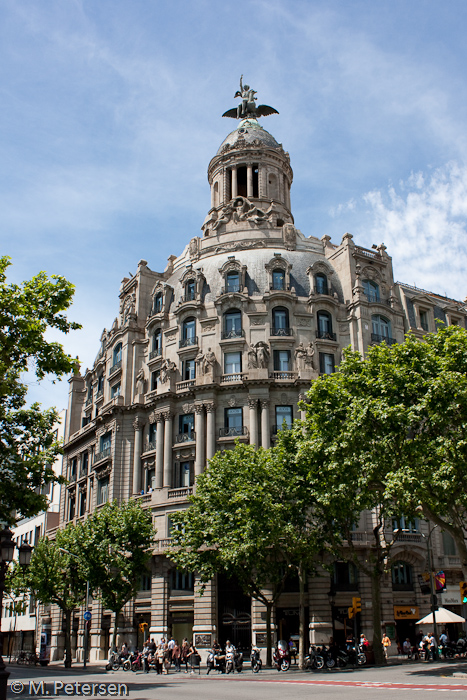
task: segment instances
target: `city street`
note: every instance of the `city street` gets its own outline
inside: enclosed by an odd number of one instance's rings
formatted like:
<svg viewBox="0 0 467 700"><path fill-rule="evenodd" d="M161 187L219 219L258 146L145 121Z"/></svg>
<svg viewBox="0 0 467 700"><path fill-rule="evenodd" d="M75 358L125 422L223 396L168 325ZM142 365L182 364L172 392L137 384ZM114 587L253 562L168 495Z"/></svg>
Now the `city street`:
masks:
<svg viewBox="0 0 467 700"><path fill-rule="evenodd" d="M192 700L245 700L252 698L259 700L273 700L281 698L308 698L316 693L327 700L342 699L344 691L348 700L380 697L380 692L386 700L399 699L413 691L430 692L430 697L436 698L440 693L454 692L467 694L467 663L457 661L449 663L426 664L422 663L392 665L386 668L343 669L338 671L300 672L293 668L287 673L279 673L274 670L264 670L255 675L248 669L240 674L226 676L214 674L206 676L206 670L202 668L201 675L179 674L171 673L166 676L157 676L153 671L149 674L125 672L106 672L98 666L92 666L86 671L79 667L66 670L59 666L44 668L10 666L8 698L51 697L68 697L76 695L94 697L128 697L134 700L184 700L188 698ZM125 684L129 690L126 695L125 687L117 684ZM465 677L457 677L453 674L465 674Z"/></svg>

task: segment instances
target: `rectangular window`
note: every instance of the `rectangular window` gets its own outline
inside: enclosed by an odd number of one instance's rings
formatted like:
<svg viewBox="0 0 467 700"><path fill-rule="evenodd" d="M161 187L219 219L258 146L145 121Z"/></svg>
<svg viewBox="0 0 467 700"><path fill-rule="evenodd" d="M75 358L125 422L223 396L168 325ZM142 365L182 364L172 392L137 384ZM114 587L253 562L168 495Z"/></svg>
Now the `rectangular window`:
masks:
<svg viewBox="0 0 467 700"><path fill-rule="evenodd" d="M151 391L153 391L157 390L159 383L160 375L160 371L158 370L151 373Z"/></svg>
<svg viewBox="0 0 467 700"><path fill-rule="evenodd" d="M285 428L291 428L293 420L292 406L275 406L275 413L277 430L283 429L285 423Z"/></svg>
<svg viewBox="0 0 467 700"><path fill-rule="evenodd" d="M146 490L148 493L155 489L155 469L148 469L146 473Z"/></svg>
<svg viewBox="0 0 467 700"><path fill-rule="evenodd" d="M79 515L80 517L85 515L86 511L86 491L80 491L79 506Z"/></svg>
<svg viewBox="0 0 467 700"><path fill-rule="evenodd" d="M183 379L188 380L195 379L196 375L196 364L195 359L192 359L184 361L183 366Z"/></svg>
<svg viewBox="0 0 467 700"><path fill-rule="evenodd" d="M238 434L241 434L241 430L243 426L243 410L240 406L239 408L225 408L225 428L229 430L234 430L238 431Z"/></svg>
<svg viewBox="0 0 467 700"><path fill-rule="evenodd" d="M176 569L171 571L170 576L170 586L172 590L194 591L194 577L192 573L189 573Z"/></svg>
<svg viewBox="0 0 467 700"><path fill-rule="evenodd" d="M139 590L142 591L151 591L152 583L152 578L150 574L143 574L141 577Z"/></svg>
<svg viewBox="0 0 467 700"><path fill-rule="evenodd" d="M320 374L332 374L335 370L335 361L334 354L326 353L319 353L320 365Z"/></svg>
<svg viewBox="0 0 467 700"><path fill-rule="evenodd" d="M194 414L185 414L179 416L179 432L182 434L192 434L194 431Z"/></svg>
<svg viewBox="0 0 467 700"><path fill-rule="evenodd" d="M224 356L224 374L233 374L241 372L241 352L234 352L232 353L226 353Z"/></svg>
<svg viewBox="0 0 467 700"><path fill-rule="evenodd" d="M111 387L111 398L115 398L119 396L120 396L121 388L121 383L119 382Z"/></svg>
<svg viewBox="0 0 467 700"><path fill-rule="evenodd" d="M77 458L73 458L71 461L70 468L70 473L69 477L70 481L72 481L76 479L77 473Z"/></svg>
<svg viewBox="0 0 467 700"><path fill-rule="evenodd" d="M76 508L75 497L70 495L69 499L68 518L70 520L72 520L75 516Z"/></svg>
<svg viewBox="0 0 467 700"><path fill-rule="evenodd" d="M176 462L174 468L174 479L173 488L186 488L194 484L194 462L190 461L185 461L183 462Z"/></svg>
<svg viewBox="0 0 467 700"><path fill-rule="evenodd" d="M100 450L101 452L110 451L111 449L111 432L109 432L100 437Z"/></svg>
<svg viewBox="0 0 467 700"><path fill-rule="evenodd" d="M417 517L412 520L403 515L398 519L393 517L393 530L395 531L398 529L405 533L419 533L419 521Z"/></svg>
<svg viewBox="0 0 467 700"><path fill-rule="evenodd" d="M426 311L420 310L419 314L420 316L420 325L423 330L427 331L429 330L428 325L428 314Z"/></svg>
<svg viewBox="0 0 467 700"><path fill-rule="evenodd" d="M453 538L450 534L446 532L442 532L443 550L445 556L456 556L457 554L455 542Z"/></svg>
<svg viewBox="0 0 467 700"><path fill-rule="evenodd" d="M89 461L89 454L87 451L81 454L81 474L82 476L86 475L88 471Z"/></svg>
<svg viewBox="0 0 467 700"><path fill-rule="evenodd" d="M290 351L288 350L274 350L274 370L282 372L289 371L291 370Z"/></svg>
<svg viewBox="0 0 467 700"><path fill-rule="evenodd" d="M109 491L109 476L98 480L97 493L97 505L100 505L108 501Z"/></svg>

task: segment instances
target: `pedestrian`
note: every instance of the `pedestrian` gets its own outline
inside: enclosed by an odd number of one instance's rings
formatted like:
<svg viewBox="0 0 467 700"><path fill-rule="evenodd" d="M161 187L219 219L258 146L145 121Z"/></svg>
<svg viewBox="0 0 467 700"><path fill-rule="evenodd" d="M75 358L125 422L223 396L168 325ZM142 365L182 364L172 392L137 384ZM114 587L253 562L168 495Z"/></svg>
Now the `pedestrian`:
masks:
<svg viewBox="0 0 467 700"><path fill-rule="evenodd" d="M200 665L200 656L193 642L190 646L188 654L189 662L190 660L191 672L189 673L193 674L195 673L194 669Z"/></svg>
<svg viewBox="0 0 467 700"><path fill-rule="evenodd" d="M385 632L383 636L382 641L383 648L385 659L388 659L388 652L389 648L391 645L391 641L386 632Z"/></svg>
<svg viewBox="0 0 467 700"><path fill-rule="evenodd" d="M175 670L175 672L179 673L180 671L180 665L181 649L179 645L178 640L174 640L174 645L172 649L172 659L174 664Z"/></svg>
<svg viewBox="0 0 467 700"><path fill-rule="evenodd" d="M188 643L188 639L184 638L181 649L181 664L185 664L185 673L188 673L188 655L190 650L190 646Z"/></svg>
<svg viewBox="0 0 467 700"><path fill-rule="evenodd" d="M430 654L430 660L436 661L437 657L437 645L435 637L433 632L431 632L428 637L429 648Z"/></svg>
<svg viewBox="0 0 467 700"><path fill-rule="evenodd" d="M160 643L157 649L155 656L155 661L156 671L158 675L162 674L163 670L164 652L165 654L164 645L165 644Z"/></svg>

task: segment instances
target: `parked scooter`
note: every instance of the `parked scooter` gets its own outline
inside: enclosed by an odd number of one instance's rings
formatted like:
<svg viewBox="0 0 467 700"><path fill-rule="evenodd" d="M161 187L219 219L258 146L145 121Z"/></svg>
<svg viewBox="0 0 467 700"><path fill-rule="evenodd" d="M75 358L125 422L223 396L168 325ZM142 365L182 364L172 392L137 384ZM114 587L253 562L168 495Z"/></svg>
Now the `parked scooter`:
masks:
<svg viewBox="0 0 467 700"><path fill-rule="evenodd" d="M251 650L251 666L253 673L257 673L261 670L262 666L262 661L260 657L260 649L255 646L253 646Z"/></svg>
<svg viewBox="0 0 467 700"><path fill-rule="evenodd" d="M283 671L285 672L289 670L291 660L288 646L287 641L283 640L279 640L277 644L276 648L274 652L273 659L275 665L278 671Z"/></svg>
<svg viewBox="0 0 467 700"><path fill-rule="evenodd" d="M325 662L323 656L320 655L316 647L312 645L310 647L308 656L305 657L304 662L305 668L308 669L321 670L324 666Z"/></svg>
<svg viewBox="0 0 467 700"><path fill-rule="evenodd" d="M220 673L226 673L226 663L225 656L221 654L217 651L213 649L208 651L207 664L207 674L209 674L211 670L216 670Z"/></svg>

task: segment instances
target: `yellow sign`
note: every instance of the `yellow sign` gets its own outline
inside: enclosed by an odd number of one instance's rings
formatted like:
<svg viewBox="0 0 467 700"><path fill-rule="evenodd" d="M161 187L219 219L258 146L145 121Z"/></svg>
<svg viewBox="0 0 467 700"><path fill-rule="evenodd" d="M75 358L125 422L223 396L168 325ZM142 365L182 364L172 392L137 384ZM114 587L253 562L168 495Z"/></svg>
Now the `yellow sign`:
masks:
<svg viewBox="0 0 467 700"><path fill-rule="evenodd" d="M419 610L419 606L394 606L394 617L396 621L410 619L420 619Z"/></svg>

